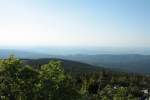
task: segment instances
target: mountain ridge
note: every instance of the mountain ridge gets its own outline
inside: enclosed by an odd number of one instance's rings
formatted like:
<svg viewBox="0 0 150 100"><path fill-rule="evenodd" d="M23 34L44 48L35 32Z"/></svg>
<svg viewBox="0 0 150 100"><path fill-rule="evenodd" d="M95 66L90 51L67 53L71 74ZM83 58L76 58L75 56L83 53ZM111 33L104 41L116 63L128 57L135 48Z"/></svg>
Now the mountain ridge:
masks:
<svg viewBox="0 0 150 100"><path fill-rule="evenodd" d="M92 55L86 54L88 55L83 54L71 55L55 55L45 54L34 52L23 51L15 50L5 49L1 49L0 52L0 58L3 59L7 58L12 54L14 55L18 58L25 59L33 59L46 58L50 58L63 59L68 60L75 61L88 64L99 67L104 66L105 68L118 69L125 70L123 71L130 72L135 72L145 74L150 74L150 55L134 54L102 54Z"/></svg>

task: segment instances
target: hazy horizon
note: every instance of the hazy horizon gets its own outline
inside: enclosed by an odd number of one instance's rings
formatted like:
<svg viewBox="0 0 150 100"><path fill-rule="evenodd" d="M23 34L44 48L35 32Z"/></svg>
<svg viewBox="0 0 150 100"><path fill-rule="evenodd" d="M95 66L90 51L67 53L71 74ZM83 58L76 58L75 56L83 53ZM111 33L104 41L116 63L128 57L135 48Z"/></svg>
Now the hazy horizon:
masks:
<svg viewBox="0 0 150 100"><path fill-rule="evenodd" d="M148 0L41 0L43 1L37 0L0 0L0 14L1 12L0 21L0 47L41 47L86 47L117 47L140 48L150 48L150 16L150 1Z"/></svg>
<svg viewBox="0 0 150 100"><path fill-rule="evenodd" d="M0 53L2 53L4 51L9 52L7 53L11 52L15 54L17 52L24 52L28 53L28 52L32 53L52 55L67 55L74 54L72 55L81 54L89 55L106 54L116 54L118 55L122 54L120 55L129 54L135 54L146 55L150 55L150 48L140 48L136 47L138 48L120 47L74 47L68 46L70 47L64 46L60 46L42 47L38 46L34 47L33 46L29 47L25 46L21 47L13 47L7 46L9 47L1 47L0 49Z"/></svg>

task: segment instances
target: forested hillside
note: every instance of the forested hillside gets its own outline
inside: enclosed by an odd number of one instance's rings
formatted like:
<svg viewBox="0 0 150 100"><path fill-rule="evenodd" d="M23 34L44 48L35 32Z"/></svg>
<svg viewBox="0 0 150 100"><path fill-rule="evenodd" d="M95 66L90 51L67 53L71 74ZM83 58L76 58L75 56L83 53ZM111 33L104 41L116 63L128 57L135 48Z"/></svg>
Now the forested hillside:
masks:
<svg viewBox="0 0 150 100"><path fill-rule="evenodd" d="M49 61L60 61L62 65L62 67L65 71L66 72L76 73L89 72L93 72L100 71L105 69L107 69L101 66L100 68L100 66L96 66L88 64L75 61L67 60L63 59L49 58L42 58L40 59L21 59L21 60L25 65L29 65L35 68L40 68L42 64L43 65L49 63ZM108 70L110 70L109 68Z"/></svg>
<svg viewBox="0 0 150 100"><path fill-rule="evenodd" d="M47 61L51 59L30 60L30 61L26 59L22 60L17 59L13 56L12 56L7 59L1 59L0 62L0 100L144 100L149 97L150 81L150 76L140 75L141 74L125 73L113 72L107 69L102 68L97 68L93 69L94 70L90 72L89 70L93 70L90 65L76 62L68 62L67 60L63 60L59 61L58 59L54 59L49 62ZM80 70L75 70L78 69L83 69L78 72ZM68 64L68 68L66 67ZM71 67L69 70L69 66ZM85 69L87 68L88 70Z"/></svg>
<svg viewBox="0 0 150 100"><path fill-rule="evenodd" d="M91 55L83 54L65 55L53 55L40 53L25 51L21 50L23 51L16 50L2 49L0 51L0 58L7 58L10 56L8 55L14 54L17 58L24 59L35 59L46 58L53 59L51 58L63 59L75 61L84 63L89 64L95 66L108 68L126 71L127 72L135 72L145 74L150 74L150 55L131 54L101 54Z"/></svg>
<svg viewBox="0 0 150 100"><path fill-rule="evenodd" d="M79 61L85 63L86 63L97 66L104 66L106 68L119 69L123 70L127 72L135 72L145 74L150 74L150 55L146 55L134 54L117 54L119 55L111 54L98 54L96 55L74 55L62 56L61 58L75 61Z"/></svg>
<svg viewBox="0 0 150 100"><path fill-rule="evenodd" d="M135 72L145 74L150 74L150 55L131 54L101 54L91 55L83 54L65 55L54 55L38 53L34 52L14 50L5 49L1 49L0 52L0 58L7 58L10 56L8 55L14 54L17 58L24 59L35 59L46 58L53 59L51 58L63 59L75 61L84 63L89 64L95 66L109 68L116 70L122 70L128 72Z"/></svg>

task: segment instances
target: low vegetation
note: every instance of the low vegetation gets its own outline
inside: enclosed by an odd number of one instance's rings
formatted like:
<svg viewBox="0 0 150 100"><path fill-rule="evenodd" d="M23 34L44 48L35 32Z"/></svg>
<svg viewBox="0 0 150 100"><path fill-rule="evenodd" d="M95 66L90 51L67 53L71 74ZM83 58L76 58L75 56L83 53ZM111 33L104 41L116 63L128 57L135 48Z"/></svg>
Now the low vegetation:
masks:
<svg viewBox="0 0 150 100"><path fill-rule="evenodd" d="M67 71L64 70L62 65L60 61L51 61L47 64L41 65L42 66L36 68L28 65L25 65L21 60L17 59L13 56L12 56L7 59L0 60L0 100L139 100L143 100L149 96L150 82L150 76L141 75L137 74L113 72L108 70L102 69L102 70L87 72L81 70L78 74L72 70L72 71L67 70Z"/></svg>

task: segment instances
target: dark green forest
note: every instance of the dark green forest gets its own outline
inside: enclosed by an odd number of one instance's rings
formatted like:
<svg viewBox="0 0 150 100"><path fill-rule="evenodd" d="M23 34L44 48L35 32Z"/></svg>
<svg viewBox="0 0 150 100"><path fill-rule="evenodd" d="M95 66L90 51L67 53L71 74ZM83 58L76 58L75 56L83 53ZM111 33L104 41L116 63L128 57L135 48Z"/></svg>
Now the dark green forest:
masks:
<svg viewBox="0 0 150 100"><path fill-rule="evenodd" d="M1 59L0 62L0 100L146 100L146 98L149 98L150 82L150 75L143 75L135 73L116 72L108 69L102 68L93 67L87 64L70 62L68 61L63 61L55 59L50 60L47 64L47 59L40 60L38 61L30 59L31 60L25 60L18 59L11 55L8 59Z"/></svg>

